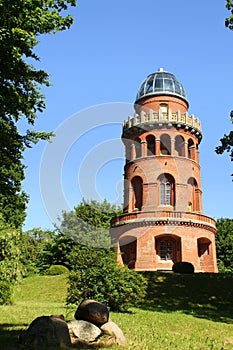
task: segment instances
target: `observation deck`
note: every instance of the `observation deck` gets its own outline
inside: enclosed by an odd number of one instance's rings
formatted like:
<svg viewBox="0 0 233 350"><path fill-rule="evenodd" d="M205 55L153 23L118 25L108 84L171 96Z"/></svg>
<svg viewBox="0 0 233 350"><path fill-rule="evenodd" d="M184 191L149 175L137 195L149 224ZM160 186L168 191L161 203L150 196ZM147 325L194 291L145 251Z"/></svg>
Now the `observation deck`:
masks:
<svg viewBox="0 0 233 350"><path fill-rule="evenodd" d="M169 108L168 113L163 113L161 108L157 113L151 110L147 113L143 111L139 114L134 114L133 116L129 116L127 120L124 121L123 126L123 132L122 136L126 137L135 132L135 128L140 128L144 130L149 130L153 128L160 128L164 127L168 128L175 127L178 129L182 128L187 131L189 131L197 137L201 142L202 137L201 124L200 120L193 115L189 115L188 112L182 114L179 110L176 112L172 112Z"/></svg>

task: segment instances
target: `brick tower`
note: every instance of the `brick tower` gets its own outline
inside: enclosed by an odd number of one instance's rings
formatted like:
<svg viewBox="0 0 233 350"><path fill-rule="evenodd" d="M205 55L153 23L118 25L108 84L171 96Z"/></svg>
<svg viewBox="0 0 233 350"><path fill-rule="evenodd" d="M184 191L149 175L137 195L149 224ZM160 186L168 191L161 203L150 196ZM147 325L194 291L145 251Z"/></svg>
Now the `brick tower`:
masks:
<svg viewBox="0 0 233 350"><path fill-rule="evenodd" d="M111 225L111 235L113 243L117 246L118 256L118 261L138 271L149 270L171 270L174 262L181 261L187 261L193 264L196 272L217 272L215 241L216 225L215 220L202 214L202 196L200 178L199 153L198 148L202 138L201 126L199 120L188 113L189 104L183 86L172 74L161 69L149 75L140 85L134 106L135 114L124 122L122 137L126 152L126 162L124 170L124 210L123 214L113 219Z"/></svg>

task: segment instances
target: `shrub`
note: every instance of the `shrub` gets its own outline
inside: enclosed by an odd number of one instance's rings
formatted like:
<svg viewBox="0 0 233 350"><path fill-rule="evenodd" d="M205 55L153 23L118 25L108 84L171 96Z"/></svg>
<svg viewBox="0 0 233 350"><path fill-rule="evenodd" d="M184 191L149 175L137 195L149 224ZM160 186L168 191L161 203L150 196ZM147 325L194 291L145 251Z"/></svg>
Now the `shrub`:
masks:
<svg viewBox="0 0 233 350"><path fill-rule="evenodd" d="M11 284L9 282L2 280L0 280L0 305L6 304L10 304L11 303L11 299L12 291Z"/></svg>
<svg viewBox="0 0 233 350"><path fill-rule="evenodd" d="M183 273L190 274L194 273L194 267L192 263L188 262L176 262L173 264L172 271L175 273Z"/></svg>
<svg viewBox="0 0 233 350"><path fill-rule="evenodd" d="M46 275L60 275L65 273L69 273L69 272L68 268L62 265L51 265L47 271Z"/></svg>
<svg viewBox="0 0 233 350"><path fill-rule="evenodd" d="M233 268L231 267L227 267L225 266L223 261L219 260L218 261L218 269L219 273L232 274L233 272Z"/></svg>
<svg viewBox="0 0 233 350"><path fill-rule="evenodd" d="M84 299L93 299L97 301L103 302L113 311L127 311L131 306L135 306L142 301L144 296L145 296L147 284L146 279L141 275L132 270L130 270L126 267L121 267L117 264L115 254L109 249L96 249L84 246L76 246L71 255L70 260L72 263L72 270L69 276L69 285L67 299L67 304L78 304Z"/></svg>

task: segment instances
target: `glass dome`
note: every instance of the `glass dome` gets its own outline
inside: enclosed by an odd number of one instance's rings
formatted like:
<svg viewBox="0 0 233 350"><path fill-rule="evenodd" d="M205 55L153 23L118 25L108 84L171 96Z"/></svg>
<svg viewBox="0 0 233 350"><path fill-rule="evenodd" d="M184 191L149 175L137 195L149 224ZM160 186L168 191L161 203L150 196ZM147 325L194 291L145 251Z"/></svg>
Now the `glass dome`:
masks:
<svg viewBox="0 0 233 350"><path fill-rule="evenodd" d="M138 90L137 96L136 97L136 101L146 96L153 95L170 95L174 96L181 97L188 103L186 96L186 94L182 85L176 78L173 74L170 73L163 70L163 68L160 68L157 72L150 74L141 84Z"/></svg>

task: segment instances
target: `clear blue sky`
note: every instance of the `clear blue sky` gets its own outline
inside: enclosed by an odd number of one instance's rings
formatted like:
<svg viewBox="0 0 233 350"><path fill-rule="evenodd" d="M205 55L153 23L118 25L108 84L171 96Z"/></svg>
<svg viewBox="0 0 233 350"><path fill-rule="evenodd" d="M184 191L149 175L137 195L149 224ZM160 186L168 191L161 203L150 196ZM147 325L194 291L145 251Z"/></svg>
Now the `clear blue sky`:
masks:
<svg viewBox="0 0 233 350"><path fill-rule="evenodd" d="M202 121L203 139L200 146L200 156L204 214L217 218L224 217L233 217L232 202L233 184L231 180L232 166L228 155L218 156L214 151L224 133L228 133L232 126L229 119L229 113L233 106L233 32L224 27L224 20L228 13L225 8L225 1L199 0L195 1L179 0L175 1L153 0L120 0L116 1L102 0L78 0L78 8L71 8L69 12L74 16L75 23L70 30L54 35L47 35L41 38L36 50L41 59L40 67L51 74L52 87L43 89L47 103L47 110L37 119L36 130L57 131L57 140L44 152L46 144L42 142L25 152L26 178L23 185L30 198L24 230L35 227L52 228L52 222L60 213L62 209L71 210L85 197L104 198L117 203L121 202L124 154L120 139L121 133L121 123L130 114L138 87L147 75L161 67L173 73L184 86L190 105L189 111ZM53 157L51 167L48 163L49 157ZM66 201L63 207L61 197ZM105 154L103 149L110 151Z"/></svg>

